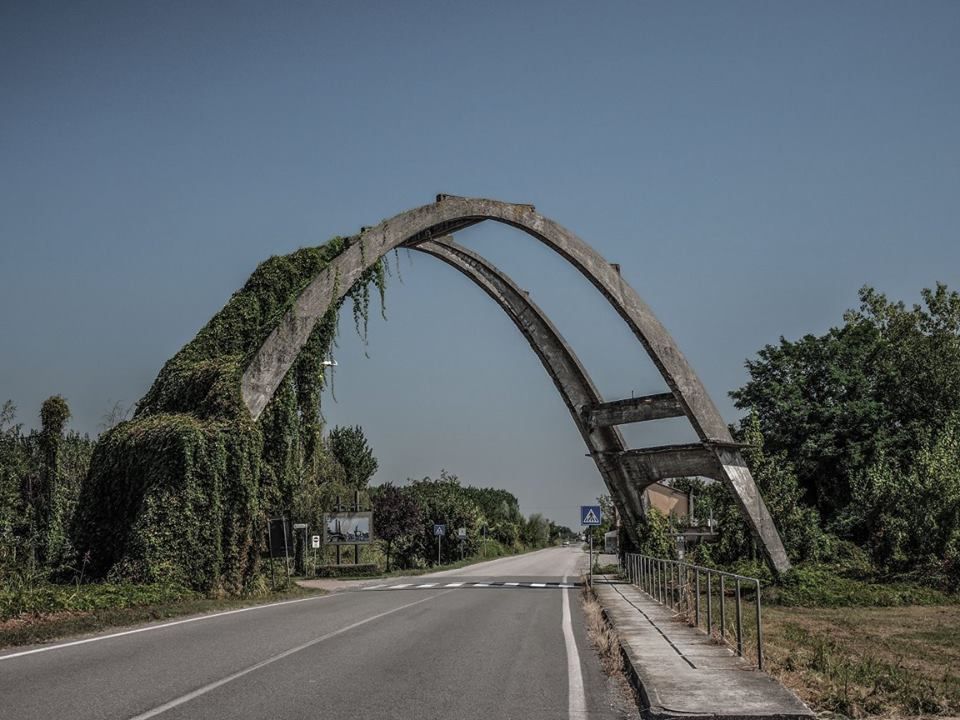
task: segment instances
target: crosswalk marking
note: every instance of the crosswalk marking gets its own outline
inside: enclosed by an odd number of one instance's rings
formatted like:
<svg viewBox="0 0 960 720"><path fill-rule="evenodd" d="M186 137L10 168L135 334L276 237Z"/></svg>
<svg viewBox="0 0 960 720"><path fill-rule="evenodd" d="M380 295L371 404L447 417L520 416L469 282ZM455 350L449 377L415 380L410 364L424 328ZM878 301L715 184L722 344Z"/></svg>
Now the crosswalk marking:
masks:
<svg viewBox="0 0 960 720"><path fill-rule="evenodd" d="M520 587L571 589L576 587L575 583L563 582L512 582L493 581L491 582L455 582L443 584L443 588L461 588ZM395 585L380 584L362 587L361 590L392 590L409 588L418 589L428 589L437 587L439 583L403 583Z"/></svg>

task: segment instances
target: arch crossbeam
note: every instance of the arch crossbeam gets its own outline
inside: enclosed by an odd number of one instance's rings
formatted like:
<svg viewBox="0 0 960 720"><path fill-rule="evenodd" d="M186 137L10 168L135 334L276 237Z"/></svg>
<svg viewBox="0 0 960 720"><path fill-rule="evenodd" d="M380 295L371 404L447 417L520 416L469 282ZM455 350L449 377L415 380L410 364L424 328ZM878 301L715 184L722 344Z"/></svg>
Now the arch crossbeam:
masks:
<svg viewBox="0 0 960 720"><path fill-rule="evenodd" d="M242 397L253 419L258 418L325 311L351 288L363 272L387 252L404 244L415 247L486 219L514 226L540 241L569 261L600 291L634 333L665 380L677 404L698 434L703 449L713 460L717 478L728 486L761 544L772 568L779 573L791 566L772 520L727 426L700 381L662 324L612 265L573 233L535 211L533 205L515 204L486 199L439 196L436 202L397 215L365 231L308 285L258 351L240 380ZM651 400L645 411L641 404L618 403L615 409L597 399L585 411L599 429L625 422L652 419L652 413L669 411L667 400ZM595 453L604 464L614 458L619 466L622 449ZM630 465L639 470L643 466L638 460ZM623 411L619 417L613 415L615 410Z"/></svg>

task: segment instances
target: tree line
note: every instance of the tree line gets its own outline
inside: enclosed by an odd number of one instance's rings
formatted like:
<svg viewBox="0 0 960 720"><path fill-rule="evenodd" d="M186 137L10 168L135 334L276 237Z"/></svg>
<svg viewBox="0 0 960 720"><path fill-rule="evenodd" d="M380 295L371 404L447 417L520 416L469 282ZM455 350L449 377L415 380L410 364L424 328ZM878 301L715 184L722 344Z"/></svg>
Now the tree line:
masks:
<svg viewBox="0 0 960 720"><path fill-rule="evenodd" d="M361 426L335 427L321 439L323 466L285 486L282 496L275 497L268 512L321 528L324 513L334 510L338 500L348 505L358 491L362 506L375 510L375 534L387 568L420 568L437 562L437 545L432 526L438 522L447 525L447 535L442 539L440 561L445 563L483 553L493 556L546 546L560 539L570 539L575 534L536 513L524 518L516 497L505 489L463 486L457 476L442 470L439 477L371 487L369 483L379 466ZM40 414L40 429L27 431L17 422L15 405L8 400L0 411L0 575L11 578L15 573L62 579L79 577L84 567L71 542L71 527L96 441L66 428L71 413L65 400L57 394L44 401ZM124 421L115 409L105 417L105 426ZM468 537L461 543L457 529L466 528Z"/></svg>
<svg viewBox="0 0 960 720"><path fill-rule="evenodd" d="M371 489L376 536L383 545L387 569L423 567L436 562L445 563L484 553L490 556L544 547L557 541L574 537L570 529L556 524L537 512L525 518L519 508L519 502L513 494L503 489L474 487L461 484L457 476L443 470L437 479L427 477L400 485L387 483ZM434 533L434 524L446 525L446 533L439 541L439 559L437 538ZM459 539L457 533L460 528L466 529L466 539Z"/></svg>

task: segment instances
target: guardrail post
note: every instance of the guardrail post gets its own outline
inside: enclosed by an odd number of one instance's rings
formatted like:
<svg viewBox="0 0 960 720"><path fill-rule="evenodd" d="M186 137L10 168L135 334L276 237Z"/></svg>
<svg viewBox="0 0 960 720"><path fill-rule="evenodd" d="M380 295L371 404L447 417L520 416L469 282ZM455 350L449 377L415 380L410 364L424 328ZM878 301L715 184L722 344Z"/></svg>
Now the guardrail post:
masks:
<svg viewBox="0 0 960 720"><path fill-rule="evenodd" d="M707 574L707 631L708 635L712 635L713 617L712 586L712 574L708 569Z"/></svg>
<svg viewBox="0 0 960 720"><path fill-rule="evenodd" d="M739 577L736 580L736 589L735 593L736 597L736 620L737 642L737 655L743 657L742 615L741 602L741 585Z"/></svg>
<svg viewBox="0 0 960 720"><path fill-rule="evenodd" d="M656 562L656 597L659 602L663 603L662 588L663 577L662 568L662 562L658 559Z"/></svg>
<svg viewBox="0 0 960 720"><path fill-rule="evenodd" d="M725 580L723 575L721 573L720 578L720 637L722 641L725 636Z"/></svg>
<svg viewBox="0 0 960 720"><path fill-rule="evenodd" d="M762 672L764 663L763 659L762 636L761 607L761 599L760 590L761 592L760 580L755 580L756 604L756 619L757 647L758 667Z"/></svg>
<svg viewBox="0 0 960 720"><path fill-rule="evenodd" d="M699 628L700 616L700 596L701 592L700 587L700 570L696 568L695 573L695 627Z"/></svg>

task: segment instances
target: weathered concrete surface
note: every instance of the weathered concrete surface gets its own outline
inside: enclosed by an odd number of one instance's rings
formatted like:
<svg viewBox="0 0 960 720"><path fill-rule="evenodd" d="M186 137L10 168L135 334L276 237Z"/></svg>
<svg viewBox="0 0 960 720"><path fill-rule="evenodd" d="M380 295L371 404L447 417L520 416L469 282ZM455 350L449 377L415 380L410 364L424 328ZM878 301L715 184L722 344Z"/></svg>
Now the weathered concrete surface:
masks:
<svg viewBox="0 0 960 720"><path fill-rule="evenodd" d="M705 633L675 619L672 611L655 602L633 585L604 576L594 580L594 589L609 621L615 628L628 664L628 669L647 709L645 715L650 718L749 720L761 718L811 720L815 714L791 692L770 676L758 670L727 648L713 643Z"/></svg>
<svg viewBox="0 0 960 720"><path fill-rule="evenodd" d="M713 452L703 444L684 444L628 450L621 457L622 464L626 467L633 468L637 474L644 474L650 483L672 478L700 476L717 479L722 477L721 468Z"/></svg>
<svg viewBox="0 0 960 720"><path fill-rule="evenodd" d="M586 423L591 427L607 426L684 416L684 409L671 392L660 394L600 403L583 409Z"/></svg>
<svg viewBox="0 0 960 720"><path fill-rule="evenodd" d="M241 379L241 395L253 419L258 418L326 310L349 290L365 270L386 253L404 243L411 247L488 219L514 226L544 243L571 263L602 293L642 343L707 450L714 454L720 466L719 478L734 493L745 517L760 541L766 557L773 570L780 573L790 567L783 545L739 451L733 448L729 429L697 376L664 327L638 295L621 277L618 269L570 231L536 212L532 205L507 203L490 199L438 196L437 201L398 215L364 231L355 242L340 255L308 285L253 358ZM617 458L604 456L603 462L619 463Z"/></svg>

